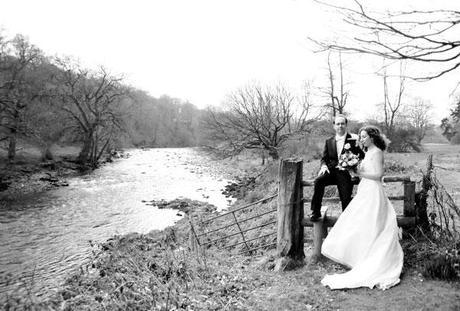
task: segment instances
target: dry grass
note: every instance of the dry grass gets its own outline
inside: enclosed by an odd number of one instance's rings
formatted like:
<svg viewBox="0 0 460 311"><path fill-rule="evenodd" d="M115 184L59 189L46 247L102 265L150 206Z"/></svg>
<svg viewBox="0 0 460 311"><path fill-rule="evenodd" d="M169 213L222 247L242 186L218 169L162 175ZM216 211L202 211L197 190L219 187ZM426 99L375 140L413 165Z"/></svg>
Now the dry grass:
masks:
<svg viewBox="0 0 460 311"><path fill-rule="evenodd" d="M94 259L78 273L69 278L56 298L41 305L52 309L75 310L244 310L249 291L255 289L262 280L256 275L248 274L245 269L247 258L234 256L230 258L227 254L214 250L213 252L193 251L183 246L186 242L178 230L169 229L161 233L156 232L148 235L135 234L114 238L100 245L94 255ZM15 301L10 299L8 308L14 309Z"/></svg>
<svg viewBox="0 0 460 311"><path fill-rule="evenodd" d="M15 162L20 163L36 163L41 161L42 154L39 147L35 146L25 143L19 143L17 149ZM58 159L61 159L65 157L69 157L72 158L77 156L81 148L75 145L62 145L55 144L51 149L52 154ZM2 163L6 163L7 153L6 149L0 147L0 159Z"/></svg>
<svg viewBox="0 0 460 311"><path fill-rule="evenodd" d="M66 161L66 159L74 159L78 156L79 148L75 146L62 146L54 145L53 152L56 161L51 161L43 162L39 148L28 145L24 145L19 147L16 158L12 163L8 163L6 151L0 149L0 181L7 184L7 188L0 191L0 201L11 201L23 196L41 192L66 184L65 179L78 173L78 167L75 163Z"/></svg>

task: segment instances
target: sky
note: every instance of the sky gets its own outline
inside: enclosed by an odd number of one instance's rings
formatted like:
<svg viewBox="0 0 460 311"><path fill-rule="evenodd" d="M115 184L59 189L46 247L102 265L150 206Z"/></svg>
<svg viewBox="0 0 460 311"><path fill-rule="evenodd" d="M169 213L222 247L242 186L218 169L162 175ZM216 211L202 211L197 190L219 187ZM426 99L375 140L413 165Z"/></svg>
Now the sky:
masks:
<svg viewBox="0 0 460 311"><path fill-rule="evenodd" d="M316 52L307 37L323 38L331 35L333 27L341 26L337 15L326 12L322 6L312 0L97 0L0 0L0 26L8 36L21 33L48 55L68 55L79 59L83 65L92 68L102 65L110 69L113 74L124 74L127 83L156 97L166 95L188 101L201 108L223 104L228 94L245 85L255 82L266 84L281 83L297 91L308 80L316 89L326 85L326 54ZM380 61L361 56L353 55L344 57L345 77L350 93L347 109L352 117L362 120L376 114L376 106L383 96L381 80L374 75ZM435 122L448 115L453 99L450 95L458 82L460 74L458 70L447 77L427 83L411 82L408 86L408 97L421 97L433 105L432 117ZM405 3L411 5L416 2L417 8L425 8L431 1L387 0L383 8L380 1L364 1L381 5L378 9L399 8ZM437 5L444 6L455 4L458 10L460 0L438 0Z"/></svg>

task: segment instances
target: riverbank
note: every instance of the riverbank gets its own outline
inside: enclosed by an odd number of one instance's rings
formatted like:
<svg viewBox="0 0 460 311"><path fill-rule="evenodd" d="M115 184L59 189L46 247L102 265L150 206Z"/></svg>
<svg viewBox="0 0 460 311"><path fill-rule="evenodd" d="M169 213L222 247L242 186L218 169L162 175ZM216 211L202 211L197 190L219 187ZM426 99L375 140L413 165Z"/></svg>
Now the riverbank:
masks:
<svg viewBox="0 0 460 311"><path fill-rule="evenodd" d="M78 165L74 161L78 153L78 149L70 147L60 148L56 148L55 159L53 160L42 161L39 149L32 147L20 149L13 163L8 162L6 158L6 152L0 153L0 200L5 207L8 201L13 201L21 197L49 190L56 187L67 186L66 179L79 173Z"/></svg>
<svg viewBox="0 0 460 311"><path fill-rule="evenodd" d="M78 166L74 162L64 161L52 161L37 163L24 163L22 162L6 165L0 168L2 174L2 178L1 182L3 186L0 192L0 202L5 202L12 201L24 196L31 195L58 187L68 186L66 179L72 176L79 174Z"/></svg>
<svg viewBox="0 0 460 311"><path fill-rule="evenodd" d="M43 161L39 150L35 147L23 147L21 149L13 162L9 163L6 158L6 154L4 151L0 153L0 208L7 206L8 202L14 201L21 197L33 195L59 187L63 187L68 186L67 179L83 174L88 171L83 167L76 163L76 159L81 148L73 146L56 146L52 150L55 159ZM122 153L116 153L113 157L125 157L126 155ZM111 157L104 160L109 163L113 159Z"/></svg>

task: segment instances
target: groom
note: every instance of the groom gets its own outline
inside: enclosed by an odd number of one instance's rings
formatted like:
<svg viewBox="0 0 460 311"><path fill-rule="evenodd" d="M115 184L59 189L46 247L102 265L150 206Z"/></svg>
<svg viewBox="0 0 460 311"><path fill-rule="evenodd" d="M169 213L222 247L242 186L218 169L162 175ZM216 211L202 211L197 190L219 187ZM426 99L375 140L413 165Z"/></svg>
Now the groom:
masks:
<svg viewBox="0 0 460 311"><path fill-rule="evenodd" d="M341 114L337 114L334 120L334 128L336 135L326 140L323 153L321 160L321 167L317 177L314 183L314 191L311 203L311 209L312 213L310 217L311 222L315 222L319 220L321 216L321 207L325 186L337 184L343 211L351 200L353 185L350 174L347 170L341 170L337 168L339 156L347 149L353 153L358 155L360 159L364 158L364 153L357 145L358 135L347 133L347 118Z"/></svg>

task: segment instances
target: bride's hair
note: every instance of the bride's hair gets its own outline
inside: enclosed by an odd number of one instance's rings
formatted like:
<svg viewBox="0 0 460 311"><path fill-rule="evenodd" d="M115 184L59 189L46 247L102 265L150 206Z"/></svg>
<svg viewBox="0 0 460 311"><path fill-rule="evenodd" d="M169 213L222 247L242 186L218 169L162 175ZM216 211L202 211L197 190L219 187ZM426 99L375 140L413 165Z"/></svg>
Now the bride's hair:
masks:
<svg viewBox="0 0 460 311"><path fill-rule="evenodd" d="M372 140L375 146L384 151L387 147L390 142L383 133L381 133L379 129L375 126L371 125L366 125L359 130L359 135L362 131L366 131L366 132Z"/></svg>

